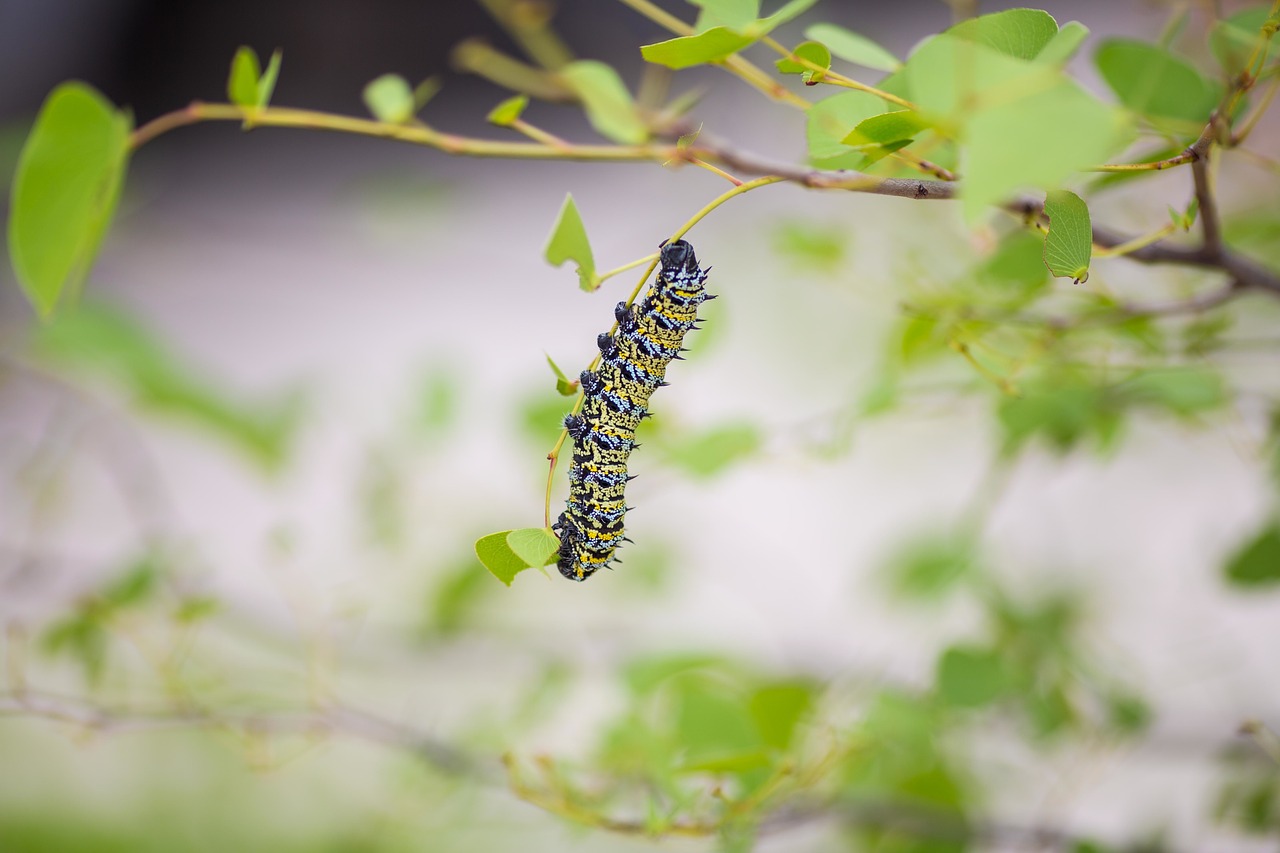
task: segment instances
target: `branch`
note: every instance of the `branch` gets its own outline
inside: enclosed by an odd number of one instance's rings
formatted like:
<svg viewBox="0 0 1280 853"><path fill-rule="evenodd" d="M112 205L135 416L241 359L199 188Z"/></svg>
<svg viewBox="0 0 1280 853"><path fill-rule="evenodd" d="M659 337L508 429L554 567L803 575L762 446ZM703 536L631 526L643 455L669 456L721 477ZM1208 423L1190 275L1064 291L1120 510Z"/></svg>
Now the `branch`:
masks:
<svg viewBox="0 0 1280 853"><path fill-rule="evenodd" d="M814 169L807 166L770 160L710 139L683 148L677 144L651 143L636 145L549 145L537 142L514 142L466 137L441 132L424 125L402 125L306 110L275 107L245 108L233 105L195 102L184 109L161 116L135 130L129 143L135 149L172 129L205 121L239 121L250 127L267 126L328 130L402 141L434 148L453 155L493 158L606 162L652 162L661 164L689 162L695 159L715 163L745 174L773 177L813 189L842 190L921 200L955 199L961 191L958 183L928 179L886 178L855 171ZM1129 252L1124 256L1143 263L1167 263L1222 270L1246 288L1254 288L1280 295L1280 276L1247 256L1213 245L1191 249L1154 244ZM1007 203L1005 209L1019 216L1040 216L1043 210L1041 201L1027 198ZM1100 225L1094 227L1094 243L1104 247L1116 247L1132 240ZM1211 144L1214 138L1209 128L1191 148L1198 150ZM1207 215L1203 202L1200 215Z"/></svg>
<svg viewBox="0 0 1280 853"><path fill-rule="evenodd" d="M1215 195L1212 190L1210 176L1208 172L1208 157L1192 162L1192 171L1196 198L1198 203L1199 215L1203 237L1202 252L1214 259L1221 257L1224 249Z"/></svg>
<svg viewBox="0 0 1280 853"><path fill-rule="evenodd" d="M307 710L247 712L215 711L199 708L159 708L151 710L125 707L110 708L86 701L40 692L0 692L0 717L34 717L65 723L100 732L128 732L178 728L208 728L255 733L322 735L340 733L411 753L440 770L455 775L490 775L477 762L454 747L426 734L395 722L340 704L330 704Z"/></svg>

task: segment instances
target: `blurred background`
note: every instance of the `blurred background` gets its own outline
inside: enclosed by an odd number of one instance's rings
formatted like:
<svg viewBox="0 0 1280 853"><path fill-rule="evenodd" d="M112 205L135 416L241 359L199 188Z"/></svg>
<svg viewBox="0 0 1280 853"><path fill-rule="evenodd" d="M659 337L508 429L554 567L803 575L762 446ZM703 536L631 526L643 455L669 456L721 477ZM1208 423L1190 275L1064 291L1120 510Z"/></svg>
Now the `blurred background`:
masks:
<svg viewBox="0 0 1280 853"><path fill-rule="evenodd" d="M639 832L573 824L568 789L607 801L615 778L637 775L632 734L656 731L694 706L650 691L644 673L692 673L734 693L801 684L810 751L850 730L863 751L839 784L889 802L904 794L965 817L980 849L1102 849L1139 842L1181 850L1275 850L1276 777L1239 730L1248 719L1280 725L1280 608L1273 592L1233 588L1221 568L1274 510L1265 445L1277 386L1274 304L1259 297L1233 328L1252 342L1213 361L1231 377L1232 399L1193 418L1133 417L1110 446L1002 454L998 393L959 357L949 356L874 418L867 400L898 372L904 300L973 274L1001 237L993 224L968 229L949 205L773 186L728 203L689 234L720 298L654 405L653 433L632 460L628 552L618 570L577 586L530 570L504 589L473 556L478 535L542 524L546 458L572 400L556 395L547 355L572 376L594 356L594 340L636 279L628 272L588 295L541 254L564 194L573 193L603 270L640 258L725 186L695 168L470 160L380 140L212 122L171 132L133 158L120 212L89 283L81 327L38 328L6 262L0 272L0 613L6 698L30 689L40 702L0 705L0 850L713 850L724 838L649 839ZM385 71L444 84L423 115L441 130L506 138L483 118L506 93L450 62L457 44L477 37L508 53L518 49L482 7L472 3L0 0L0 181L5 187L42 98L63 79L84 79L143 122L196 99L222 100L230 58L240 44L285 56L273 103L363 116L362 87ZM702 88L696 122L751 151L798 163L806 156L803 119L720 72L696 68L676 76L676 90ZM610 61L634 88L643 68L636 47L667 36L622 4L565 0L553 23L577 55ZM778 34L793 45L809 20L840 22L904 56L920 38L949 26L955 10L942 2L825 2ZM762 834L759 850L954 849L963 842L864 833L857 818L804 820L799 812ZM1073 68L1096 89L1090 46L1107 35L1155 38L1178 8L1157 2L1057 2L1043 8L1093 30ZM1028 667L1041 694L935 704L946 659L987 673L979 648ZM1186 194L1187 174L1106 195L1094 215L1134 234ZM1114 262L1095 269L1092 292L1157 295L1203 282L1203 274ZM1275 209L1276 175L1227 164L1219 182L1225 210ZM529 120L573 141L592 137L575 106L535 103ZM1213 8L1194 2L1185 34L1193 56ZM1276 121L1268 116L1253 147L1275 154ZM553 516L567 488L561 472L554 483Z"/></svg>

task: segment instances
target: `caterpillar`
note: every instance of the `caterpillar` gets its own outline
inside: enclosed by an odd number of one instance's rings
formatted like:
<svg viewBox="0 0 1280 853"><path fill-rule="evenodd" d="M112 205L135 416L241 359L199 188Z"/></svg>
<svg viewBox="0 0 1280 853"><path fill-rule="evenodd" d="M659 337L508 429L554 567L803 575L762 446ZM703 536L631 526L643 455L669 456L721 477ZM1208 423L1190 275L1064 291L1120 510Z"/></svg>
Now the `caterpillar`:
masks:
<svg viewBox="0 0 1280 853"><path fill-rule="evenodd" d="M601 333L596 340L601 354L599 369L582 371L579 382L584 396L580 413L566 415L563 424L574 444L569 474L570 489L565 508L552 528L559 532L558 569L568 580L583 581L601 568L610 567L617 549L624 542L625 486L633 477L627 472L628 458L635 446L635 429L649 415L648 400L655 390L668 384L664 379L670 361L681 358L683 337L696 327L698 305L713 298L703 287L710 268L700 269L692 246L681 239L662 245L659 272L643 299L634 308L621 301L615 308L616 334Z"/></svg>

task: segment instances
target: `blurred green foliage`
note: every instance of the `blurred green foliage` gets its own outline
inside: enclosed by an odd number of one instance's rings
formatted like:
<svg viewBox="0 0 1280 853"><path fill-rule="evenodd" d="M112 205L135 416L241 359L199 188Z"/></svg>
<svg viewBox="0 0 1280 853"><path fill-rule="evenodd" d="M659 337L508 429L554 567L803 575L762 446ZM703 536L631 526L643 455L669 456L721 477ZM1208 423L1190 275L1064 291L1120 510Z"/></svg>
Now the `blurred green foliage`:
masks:
<svg viewBox="0 0 1280 853"><path fill-rule="evenodd" d="M806 658L771 666L746 654L680 649L638 654L621 615L596 618L589 592L565 610L526 583L504 591L521 571L555 562L558 537L543 526L488 533L464 556L448 541L418 542L414 490L420 465L438 461L462 428L464 367L436 364L416 378L400 422L366 447L351 494L364 544L424 579L410 609L427 662L456 650L466 674L508 689L456 725L460 742L485 754L477 773L434 741L435 718L417 728L344 708L327 678L332 651L321 627L307 625L303 653L273 638L261 642L290 672L263 666L249 618L177 572L179 557L152 542L38 628L38 649L82 672L87 698L45 715L89 732L117 721L91 703L103 696L144 723L209 724L257 757L296 737L309 749L328 735L351 734L391 746L456 776L407 802L415 816L448 795L499 787L570 823L645 838L684 834L712 839L725 851L745 851L778 825L820 814L832 819L850 850L957 851L998 848L984 738L1015 737L1034 750L1107 745L1143 735L1157 714L1144 686L1094 631L1095 601L1071 584L1029 595L1014 579L1039 567L1007 566L989 540L994 494L980 494L958 520L929 519L884 562L882 580L901 606L965 607L970 628L928 650L916 684L850 683ZM1251 6L1183 38L1185 15L1157 41L1105 38L1091 56L1114 101L1082 88L1066 67L1090 31L1030 8L974 17L919 41L904 61L848 27L817 21L773 63L781 83L739 56L747 47L771 47L772 32L816 4L792 0L765 14L756 0L700 0L692 30L640 48L653 73L634 91L612 65L563 52L535 6L486 3L540 67L516 65L574 103L605 141L625 148L681 137L653 160L694 163L698 132L680 118L697 98L665 99L669 70L714 64L803 112L791 129L812 167L866 171L866 179L962 177L956 193L972 235L970 255L903 262L891 296L905 309L885 335L869 380L850 394L839 381L851 365L832 364L831 403L854 425L944 395L992 416L992 482L1035 455L1114 454L1135 421L1151 419L1186 429L1219 426L1246 397L1263 413L1259 457L1280 487L1280 401L1224 356L1275 316L1200 296L1224 274L1221 251L1249 253L1235 267L1280 264L1280 220L1272 204L1226 215L1223 251L1208 243L1167 256L1199 269L1150 287L1185 302L1139 302L1112 272L1124 256L1206 224L1218 212L1198 180L1155 230L1109 259L1095 248L1097 195L1164 171L1137 169L1090 177L1085 172L1143 142L1126 160L1180 159L1206 170L1243 140L1244 88L1275 78L1280 67L1264 48L1276 29L1275 6ZM42 319L21 356L69 383L103 382L140 409L183 419L272 471L284 468L304 420L298 394L253 403L222 389L137 319L98 304L70 307L112 220L131 148L132 119L86 85L69 83L53 91L37 119L15 169L8 249L20 284ZM695 426L666 410L636 432L663 475L705 481L760 460L775 438L754 420L727 416ZM134 828L37 814L0 817L3 850L169 850L188 827ZM437 87L386 74L363 90L373 121L343 122L390 137L446 139L445 150L496 154L502 143L441 136L415 117ZM1280 782L1274 762L1226 760L1215 817L1248 834L1280 833ZM795 276L842 271L850 260L846 224L814 215L771 227L768 239ZM634 548L611 590L634 612L665 611L674 579L693 574L679 546L655 541ZM552 375L503 414L533 448L532 485L580 388L549 356ZM361 832L275 838L275 827L234 825L192 847L344 850L419 849L424 839ZM1273 513L1221 559L1220 577L1239 594L1268 596L1280 581L1280 530ZM228 76L229 117L250 126L266 117L281 64L241 47ZM580 288L593 292L603 282L580 210L567 194L543 252L550 264L575 263ZM538 156L615 157L616 146L579 147L532 126L530 93L519 92L489 113L489 121L545 145ZM259 715L257 678L300 693L299 710ZM1184 155L1216 111L1239 135L1213 134L1221 155ZM4 713L32 711L19 666L9 662ZM1101 842L1032 830L1033 840L1076 851L1109 849ZM719 302L706 307L713 330L690 339L696 359L728 322ZM559 759L529 747L560 727L576 739ZM887 74L873 86L842 76L840 62ZM842 88L808 102L801 84ZM21 657L20 629L5 638L13 661ZM377 802L378 821L395 824L392 804ZM661 23L661 15L639 0L629 5ZM215 675L223 654L242 668ZM987 227L992 207L1015 217ZM421 689L447 695L450 684L425 682ZM509 775L494 783L498 753Z"/></svg>

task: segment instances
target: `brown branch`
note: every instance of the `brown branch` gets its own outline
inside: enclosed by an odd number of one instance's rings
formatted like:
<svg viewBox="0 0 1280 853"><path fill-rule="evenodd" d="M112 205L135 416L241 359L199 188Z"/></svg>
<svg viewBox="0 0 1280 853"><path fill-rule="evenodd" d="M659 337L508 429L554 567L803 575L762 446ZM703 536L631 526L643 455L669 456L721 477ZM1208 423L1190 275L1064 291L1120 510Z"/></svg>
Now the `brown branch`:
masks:
<svg viewBox="0 0 1280 853"><path fill-rule="evenodd" d="M1215 195L1212 191L1208 157L1204 157L1192 163L1192 172L1203 239L1202 250L1209 258L1219 258L1224 250L1224 246Z"/></svg>

